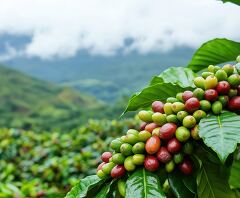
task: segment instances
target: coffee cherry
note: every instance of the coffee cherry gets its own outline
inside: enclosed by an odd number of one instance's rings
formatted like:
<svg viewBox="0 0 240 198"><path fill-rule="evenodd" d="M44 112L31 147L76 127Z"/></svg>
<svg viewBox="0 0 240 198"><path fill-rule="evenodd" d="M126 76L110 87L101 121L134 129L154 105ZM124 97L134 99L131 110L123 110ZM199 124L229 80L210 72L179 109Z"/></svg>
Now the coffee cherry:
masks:
<svg viewBox="0 0 240 198"><path fill-rule="evenodd" d="M118 188L118 190L121 196L124 197L126 196L126 181L122 179L119 179L117 184Z"/></svg>
<svg viewBox="0 0 240 198"><path fill-rule="evenodd" d="M240 54L236 59L237 62L240 63Z"/></svg>
<svg viewBox="0 0 240 198"><path fill-rule="evenodd" d="M141 123L140 127L140 131L144 130L147 124L148 123L144 122L142 123Z"/></svg>
<svg viewBox="0 0 240 198"><path fill-rule="evenodd" d="M191 155L193 153L194 147L192 143L190 142L188 142L184 144L183 148L183 152L186 154Z"/></svg>
<svg viewBox="0 0 240 198"><path fill-rule="evenodd" d="M222 68L218 67L220 66L215 66L214 69L214 73L215 73Z"/></svg>
<svg viewBox="0 0 240 198"><path fill-rule="evenodd" d="M177 153L181 150L182 146L180 142L175 138L172 138L172 140L171 138L167 144L167 150L171 153Z"/></svg>
<svg viewBox="0 0 240 198"><path fill-rule="evenodd" d="M116 165L111 171L111 177L114 178L119 178L124 176L126 172L126 171L123 165Z"/></svg>
<svg viewBox="0 0 240 198"><path fill-rule="evenodd" d="M172 107L172 111L175 113L179 113L177 112L182 111L185 109L185 105L181 102L174 102L171 107Z"/></svg>
<svg viewBox="0 0 240 198"><path fill-rule="evenodd" d="M192 113L197 110L199 109L200 105L200 103L198 99L196 98L191 98L187 100L185 104L185 110L190 113Z"/></svg>
<svg viewBox="0 0 240 198"><path fill-rule="evenodd" d="M208 68L208 72L210 72L214 73L215 71L215 66L213 65L209 65Z"/></svg>
<svg viewBox="0 0 240 198"><path fill-rule="evenodd" d="M171 188L167 179L166 179L163 185L163 190L165 194L168 194Z"/></svg>
<svg viewBox="0 0 240 198"><path fill-rule="evenodd" d="M110 159L112 157L112 153L110 152L104 152L101 156L102 161L108 163L109 161L109 157Z"/></svg>
<svg viewBox="0 0 240 198"><path fill-rule="evenodd" d="M122 142L120 138L118 138L114 140L110 143L110 148L117 152L120 152L120 148L122 144Z"/></svg>
<svg viewBox="0 0 240 198"><path fill-rule="evenodd" d="M173 158L175 163L178 164L182 162L184 158L184 157L183 153L178 153L176 154L175 154Z"/></svg>
<svg viewBox="0 0 240 198"><path fill-rule="evenodd" d="M203 72L202 75L202 76L205 80L208 76L213 76L215 74L212 72ZM205 83L204 86L205 88Z"/></svg>
<svg viewBox="0 0 240 198"><path fill-rule="evenodd" d="M188 115L190 116L186 116L183 120L183 126L187 128L193 128L196 124L196 119L192 116Z"/></svg>
<svg viewBox="0 0 240 198"><path fill-rule="evenodd" d="M177 115L171 114L172 115L168 115L166 118L168 123L173 123L177 124L178 122L178 120Z"/></svg>
<svg viewBox="0 0 240 198"><path fill-rule="evenodd" d="M144 166L146 170L151 171L156 171L159 167L159 163L156 157L149 155L145 157Z"/></svg>
<svg viewBox="0 0 240 198"><path fill-rule="evenodd" d="M123 142L133 145L139 141L138 136L139 135L127 134L126 137L125 141Z"/></svg>
<svg viewBox="0 0 240 198"><path fill-rule="evenodd" d="M200 109L206 112L210 110L211 108L211 103L207 100L204 100L200 101Z"/></svg>
<svg viewBox="0 0 240 198"><path fill-rule="evenodd" d="M208 115L202 110L198 110L194 112L193 115L193 116L196 120L196 122L200 122L201 119L206 117Z"/></svg>
<svg viewBox="0 0 240 198"><path fill-rule="evenodd" d="M170 103L165 103L164 108L164 110L165 114L169 115L173 113L172 108L172 104Z"/></svg>
<svg viewBox="0 0 240 198"><path fill-rule="evenodd" d="M117 153L113 155L112 158L112 162L116 164L123 164L125 160L125 156L121 153Z"/></svg>
<svg viewBox="0 0 240 198"><path fill-rule="evenodd" d="M203 89L200 88L196 88L193 92L194 98L195 96L198 100L202 100L204 97L204 93L205 93Z"/></svg>
<svg viewBox="0 0 240 198"><path fill-rule="evenodd" d="M163 110L164 105L165 104L160 101L154 101L152 104L152 108L153 112L165 113L164 112L164 108Z"/></svg>
<svg viewBox="0 0 240 198"><path fill-rule="evenodd" d="M205 84L204 86L205 82L205 79L202 77L196 77L194 80L194 85L195 83L196 87L203 89L205 89Z"/></svg>
<svg viewBox="0 0 240 198"><path fill-rule="evenodd" d="M152 131L152 136L156 135L157 136L161 135L160 134L160 127L156 128Z"/></svg>
<svg viewBox="0 0 240 198"><path fill-rule="evenodd" d="M144 122L148 122L146 123L152 122L152 115L153 113L151 111L141 110L138 114L139 119L143 121Z"/></svg>
<svg viewBox="0 0 240 198"><path fill-rule="evenodd" d="M165 147L161 147L157 153L156 156L159 161L163 163L165 163L169 162L172 158L172 156L171 155Z"/></svg>
<svg viewBox="0 0 240 198"><path fill-rule="evenodd" d="M215 75L218 80L218 82L227 80L228 76L226 72L222 69L218 70L215 74Z"/></svg>
<svg viewBox="0 0 240 198"><path fill-rule="evenodd" d="M223 81L219 82L216 88L217 92L221 95L227 95L229 92L230 88L230 84L226 81Z"/></svg>
<svg viewBox="0 0 240 198"><path fill-rule="evenodd" d="M228 64L224 65L222 69L226 72L228 76L232 75L234 71L234 67L232 65Z"/></svg>
<svg viewBox="0 0 240 198"><path fill-rule="evenodd" d="M101 179L105 179L107 177L107 173L106 175L102 170L98 170L97 172L97 176Z"/></svg>
<svg viewBox="0 0 240 198"><path fill-rule="evenodd" d="M138 137L139 141L144 142L145 142L152 136L151 133L145 130L140 132L139 133Z"/></svg>
<svg viewBox="0 0 240 198"><path fill-rule="evenodd" d="M182 97L183 93L178 93L176 96L177 100L181 102L184 102Z"/></svg>
<svg viewBox="0 0 240 198"><path fill-rule="evenodd" d="M146 125L145 130L151 133L155 128L158 128L158 125L155 123L150 123Z"/></svg>
<svg viewBox="0 0 240 198"><path fill-rule="evenodd" d="M132 155L132 145L127 143L123 143L120 148L121 153L126 156Z"/></svg>
<svg viewBox="0 0 240 198"><path fill-rule="evenodd" d="M97 171L101 170L104 164L105 166L106 162L102 162L101 165L100 163L97 169Z"/></svg>
<svg viewBox="0 0 240 198"><path fill-rule="evenodd" d="M193 166L192 162L188 159L183 159L185 160L181 163L179 167L181 171L182 172L187 175L191 174L193 170Z"/></svg>
<svg viewBox="0 0 240 198"><path fill-rule="evenodd" d="M153 114L152 117L153 122L160 126L163 126L166 122L167 124L166 115L158 112L157 112Z"/></svg>
<svg viewBox="0 0 240 198"><path fill-rule="evenodd" d="M231 98L235 96L237 96L238 92L238 90L236 89L230 89L229 92L228 96Z"/></svg>
<svg viewBox="0 0 240 198"><path fill-rule="evenodd" d="M107 174L108 176L111 172L111 171L115 165L113 162L108 162L110 163L106 163L106 164L102 166L102 169L103 173Z"/></svg>
<svg viewBox="0 0 240 198"><path fill-rule="evenodd" d="M190 137L190 132L186 127L180 126L182 127L178 127L176 131L176 135L175 133L177 140L179 140L180 142L184 142L187 141Z"/></svg>
<svg viewBox="0 0 240 198"><path fill-rule="evenodd" d="M221 113L223 108L222 105L223 104L219 101L215 101L212 105L212 112L217 115Z"/></svg>
<svg viewBox="0 0 240 198"><path fill-rule="evenodd" d="M240 84L237 88L237 95L240 95Z"/></svg>
<svg viewBox="0 0 240 198"><path fill-rule="evenodd" d="M173 160L165 164L165 168L166 172L168 172L169 173L173 171L175 167L175 164Z"/></svg>
<svg viewBox="0 0 240 198"><path fill-rule="evenodd" d="M191 129L191 137L195 140L199 140L200 139L199 134L199 127L197 124L195 127Z"/></svg>
<svg viewBox="0 0 240 198"><path fill-rule="evenodd" d="M229 97L227 96L219 96L218 100L221 102L223 107L224 107L228 104L229 100Z"/></svg>
<svg viewBox="0 0 240 198"><path fill-rule="evenodd" d="M137 130L133 129L129 129L127 132L127 135L130 134L137 136L139 133Z"/></svg>
<svg viewBox="0 0 240 198"><path fill-rule="evenodd" d="M136 165L142 165L143 164L145 159L145 155L143 154L136 154L134 155L133 156L133 163Z"/></svg>
<svg viewBox="0 0 240 198"><path fill-rule="evenodd" d="M217 86L218 82L217 78L215 76L211 75L212 76L208 76L205 80L205 88L206 90L215 88Z"/></svg>
<svg viewBox="0 0 240 198"><path fill-rule="evenodd" d="M181 111L177 113L177 118L180 122L181 121L189 114L185 111Z"/></svg>
<svg viewBox="0 0 240 198"><path fill-rule="evenodd" d="M161 145L161 142L159 137L157 136L153 136L149 138L146 143L145 148L145 149L148 154L152 154L156 153L159 149Z"/></svg>
<svg viewBox="0 0 240 198"><path fill-rule="evenodd" d="M240 85L240 75L236 74L232 74L232 75L228 77L228 81L231 86L236 87L239 85Z"/></svg>
<svg viewBox="0 0 240 198"><path fill-rule="evenodd" d="M171 104L175 102L179 102L177 101L179 100L173 97L168 97L170 98L167 98L166 102L168 103L172 103Z"/></svg>
<svg viewBox="0 0 240 198"><path fill-rule="evenodd" d="M160 128L160 138L162 139L166 139L164 140L169 139L175 134L177 127L177 125L172 123L168 123L164 125Z"/></svg>
<svg viewBox="0 0 240 198"><path fill-rule="evenodd" d="M233 111L237 111L240 110L240 96L236 96L232 98L229 102L228 106L229 110Z"/></svg>
<svg viewBox="0 0 240 198"><path fill-rule="evenodd" d="M145 143L141 142L139 142L135 144L132 148L132 152L135 154L140 154L144 153L145 149Z"/></svg>
<svg viewBox="0 0 240 198"><path fill-rule="evenodd" d="M194 97L193 92L189 91L185 91L182 96L182 97L185 103L188 99L189 99L193 97Z"/></svg>
<svg viewBox="0 0 240 198"><path fill-rule="evenodd" d="M216 90L212 89L209 89L205 91L205 99L209 101L216 101L218 98L218 94Z"/></svg>
<svg viewBox="0 0 240 198"><path fill-rule="evenodd" d="M124 168L128 171L134 171L136 167L136 166L133 162L133 156L129 156L125 159L124 164Z"/></svg>

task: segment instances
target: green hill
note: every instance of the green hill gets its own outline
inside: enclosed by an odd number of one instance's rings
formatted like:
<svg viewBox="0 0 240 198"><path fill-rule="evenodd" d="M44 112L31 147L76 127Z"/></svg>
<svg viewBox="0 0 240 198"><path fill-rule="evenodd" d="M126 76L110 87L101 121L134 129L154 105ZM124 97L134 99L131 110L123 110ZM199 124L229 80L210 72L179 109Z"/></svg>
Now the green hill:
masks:
<svg viewBox="0 0 240 198"><path fill-rule="evenodd" d="M77 92L69 88L59 86L40 80L30 77L20 72L0 66L0 127L12 127L28 129L30 128L50 130L57 129L67 129L78 126L78 125L86 120L94 110L102 108L102 103L93 97Z"/></svg>

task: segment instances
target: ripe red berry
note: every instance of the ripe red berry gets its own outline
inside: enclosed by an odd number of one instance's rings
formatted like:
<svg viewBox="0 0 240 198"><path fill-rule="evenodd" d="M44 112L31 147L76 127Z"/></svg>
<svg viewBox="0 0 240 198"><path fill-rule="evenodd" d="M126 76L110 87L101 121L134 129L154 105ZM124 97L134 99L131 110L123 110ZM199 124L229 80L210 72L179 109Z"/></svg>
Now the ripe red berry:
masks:
<svg viewBox="0 0 240 198"><path fill-rule="evenodd" d="M176 131L177 127L177 125L173 123L168 123L166 124L165 124L161 127L159 133L160 131L160 138L163 139L169 139L173 137Z"/></svg>
<svg viewBox="0 0 240 198"><path fill-rule="evenodd" d="M124 165L116 165L111 171L111 177L114 178L119 178L124 176L126 172L125 167L124 169Z"/></svg>
<svg viewBox="0 0 240 198"><path fill-rule="evenodd" d="M164 108L163 110L164 105L165 104L160 101L154 101L152 104L152 108L153 112L157 112L164 113Z"/></svg>
<svg viewBox="0 0 240 198"><path fill-rule="evenodd" d="M152 154L156 153L159 149L161 145L161 142L159 137L155 135L151 137L147 140L145 147L145 149L148 154Z"/></svg>
<svg viewBox="0 0 240 198"><path fill-rule="evenodd" d="M211 101L216 101L218 98L218 94L216 90L212 89L209 89L205 91L205 95L204 95L206 100Z"/></svg>
<svg viewBox="0 0 240 198"><path fill-rule="evenodd" d="M171 153L177 153L181 150L182 146L180 142L175 138L172 138L172 140L171 138L167 144L167 150Z"/></svg>
<svg viewBox="0 0 240 198"><path fill-rule="evenodd" d="M108 163L110 158L112 157L112 153L110 152L104 152L101 157L102 161Z"/></svg>
<svg viewBox="0 0 240 198"><path fill-rule="evenodd" d="M141 122L140 129L142 132L145 128L147 124L148 123L143 122L142 124Z"/></svg>
<svg viewBox="0 0 240 198"><path fill-rule="evenodd" d="M145 126L145 130L151 133L152 133L152 132L154 129L160 127L155 123L150 123Z"/></svg>
<svg viewBox="0 0 240 198"><path fill-rule="evenodd" d="M182 98L185 102L189 99L193 97L194 97L194 96L193 92L189 91L185 91L182 95Z"/></svg>
<svg viewBox="0 0 240 198"><path fill-rule="evenodd" d="M158 169L159 165L159 163L156 157L154 156L148 155L150 156L146 156L144 161L144 165L145 169L147 169L149 171L156 171Z"/></svg>
<svg viewBox="0 0 240 198"><path fill-rule="evenodd" d="M230 100L228 106L229 110L234 111L240 110L240 96L236 96L231 99Z"/></svg>
<svg viewBox="0 0 240 198"><path fill-rule="evenodd" d="M159 161L163 163L167 163L167 162L171 161L172 157L171 155L165 147L161 147L157 153L156 156Z"/></svg>
<svg viewBox="0 0 240 198"><path fill-rule="evenodd" d="M181 171L182 172L187 175L191 174L193 170L193 164L191 160L189 159L184 159L184 160L179 166L179 167Z"/></svg>
<svg viewBox="0 0 240 198"><path fill-rule="evenodd" d="M192 113L197 110L199 109L200 105L200 103L198 99L196 98L191 98L187 100L185 104L185 110L190 113Z"/></svg>
<svg viewBox="0 0 240 198"><path fill-rule="evenodd" d="M97 171L101 170L104 164L105 166L106 162L102 162L101 165L100 163L97 169Z"/></svg>
<svg viewBox="0 0 240 198"><path fill-rule="evenodd" d="M230 85L227 81L223 81L219 82L216 88L217 92L222 95L228 95L230 88L231 88Z"/></svg>

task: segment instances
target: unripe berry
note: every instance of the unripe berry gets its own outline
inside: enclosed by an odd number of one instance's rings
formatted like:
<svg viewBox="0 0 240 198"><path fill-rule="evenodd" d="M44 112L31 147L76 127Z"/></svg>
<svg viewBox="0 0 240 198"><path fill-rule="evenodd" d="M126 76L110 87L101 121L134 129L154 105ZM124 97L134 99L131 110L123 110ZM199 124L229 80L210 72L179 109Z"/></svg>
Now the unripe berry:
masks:
<svg viewBox="0 0 240 198"><path fill-rule="evenodd" d="M232 74L232 75L228 77L228 81L231 86L236 87L239 85L240 85L240 75L238 74Z"/></svg>
<svg viewBox="0 0 240 198"><path fill-rule="evenodd" d="M195 83L196 87L203 89L205 89L205 84L204 86L205 82L205 79L202 77L196 77L194 80L194 85Z"/></svg>
<svg viewBox="0 0 240 198"><path fill-rule="evenodd" d="M231 98L238 95L238 90L236 89L230 89L229 92L228 96Z"/></svg>
<svg viewBox="0 0 240 198"><path fill-rule="evenodd" d="M228 104L229 100L229 97L227 96L219 96L218 100L221 102L223 107L224 107Z"/></svg>
<svg viewBox="0 0 240 198"><path fill-rule="evenodd" d="M144 142L145 142L152 136L150 132L143 130L145 131L141 131L138 136L139 141Z"/></svg>
<svg viewBox="0 0 240 198"><path fill-rule="evenodd" d="M232 75L234 71L234 67L232 65L228 64L224 65L222 69L226 72L228 76Z"/></svg>
<svg viewBox="0 0 240 198"><path fill-rule="evenodd" d="M218 81L216 77L212 75L210 76L208 76L205 80L205 89L207 90L208 89L212 89L216 87L218 83Z"/></svg>
<svg viewBox="0 0 240 198"><path fill-rule="evenodd" d="M178 127L176 131L176 134L175 135L177 139L181 142L183 142L187 141L190 137L190 132L186 127L180 126L182 127Z"/></svg>
<svg viewBox="0 0 240 198"><path fill-rule="evenodd" d="M134 171L136 167L136 166L133 162L133 156L129 156L125 159L124 164L124 168L128 171Z"/></svg>
<svg viewBox="0 0 240 198"><path fill-rule="evenodd" d="M206 112L210 110L211 108L211 103L207 100L204 100L200 101L200 109Z"/></svg>
<svg viewBox="0 0 240 198"><path fill-rule="evenodd" d="M175 154L173 158L175 163L178 164L182 162L184 158L184 155L182 153L178 153L176 154Z"/></svg>
<svg viewBox="0 0 240 198"><path fill-rule="evenodd" d="M217 115L221 113L223 108L222 105L223 104L219 101L215 101L212 105L212 112Z"/></svg>
<svg viewBox="0 0 240 198"><path fill-rule="evenodd" d="M198 100L202 100L204 97L204 93L205 93L203 89L200 88L196 88L193 92L194 98L195 96Z"/></svg>
<svg viewBox="0 0 240 198"><path fill-rule="evenodd" d="M165 114L169 115L173 113L172 108L172 104L170 103L165 103L164 108L164 110Z"/></svg>
<svg viewBox="0 0 240 198"><path fill-rule="evenodd" d="M180 122L181 121L189 114L185 111L181 111L177 113L177 118Z"/></svg>
<svg viewBox="0 0 240 198"><path fill-rule="evenodd" d="M199 127L197 124L195 127L191 129L191 137L195 140L199 140L200 139L199 134Z"/></svg>
<svg viewBox="0 0 240 198"><path fill-rule="evenodd" d="M144 122L148 122L146 123L152 122L152 115L153 113L151 111L141 110L138 114L139 119L143 121Z"/></svg>
<svg viewBox="0 0 240 198"><path fill-rule="evenodd" d="M226 72L222 69L218 70L215 74L215 75L218 80L218 82L227 80L228 76Z"/></svg>
<svg viewBox="0 0 240 198"><path fill-rule="evenodd" d="M165 164L165 168L166 172L168 172L169 173L173 171L175 167L175 164L173 160Z"/></svg>
<svg viewBox="0 0 240 198"><path fill-rule="evenodd" d="M160 126L163 126L166 122L167 124L166 115L158 112L157 112L153 114L152 117L153 122Z"/></svg>
<svg viewBox="0 0 240 198"><path fill-rule="evenodd" d="M101 165L100 163L97 169L97 171L101 170L104 164L105 166L106 162L102 162Z"/></svg>
<svg viewBox="0 0 240 198"><path fill-rule="evenodd" d="M145 130L150 132L150 133L156 128L158 128L158 125L155 123L150 123L146 125Z"/></svg>
<svg viewBox="0 0 240 198"><path fill-rule="evenodd" d="M185 105L181 102L174 102L172 105L172 111L176 113L180 112L178 111L183 111L185 109Z"/></svg>
<svg viewBox="0 0 240 198"><path fill-rule="evenodd" d="M196 122L200 122L201 119L206 117L208 115L202 110L198 110L194 112L193 115L193 116L196 120Z"/></svg>
<svg viewBox="0 0 240 198"><path fill-rule="evenodd" d="M183 120L183 126L187 128L193 128L196 124L196 119L192 116L188 115L190 116L186 116Z"/></svg>
<svg viewBox="0 0 240 198"><path fill-rule="evenodd" d="M168 115L167 118L166 118L168 123L173 123L177 124L178 122L178 120L177 115L171 114L173 115Z"/></svg>

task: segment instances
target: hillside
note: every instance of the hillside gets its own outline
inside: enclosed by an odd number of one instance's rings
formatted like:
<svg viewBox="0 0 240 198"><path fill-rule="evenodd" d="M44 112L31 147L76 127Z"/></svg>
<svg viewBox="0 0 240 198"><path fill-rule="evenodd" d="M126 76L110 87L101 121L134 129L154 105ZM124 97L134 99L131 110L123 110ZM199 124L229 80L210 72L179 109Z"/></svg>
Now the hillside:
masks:
<svg viewBox="0 0 240 198"><path fill-rule="evenodd" d="M40 80L28 76L20 72L0 66L0 127L15 127L27 129L29 128L40 129L66 129L74 127L85 121L89 115L91 111L102 107L102 103L97 100L93 97L77 92L69 88L59 86Z"/></svg>

